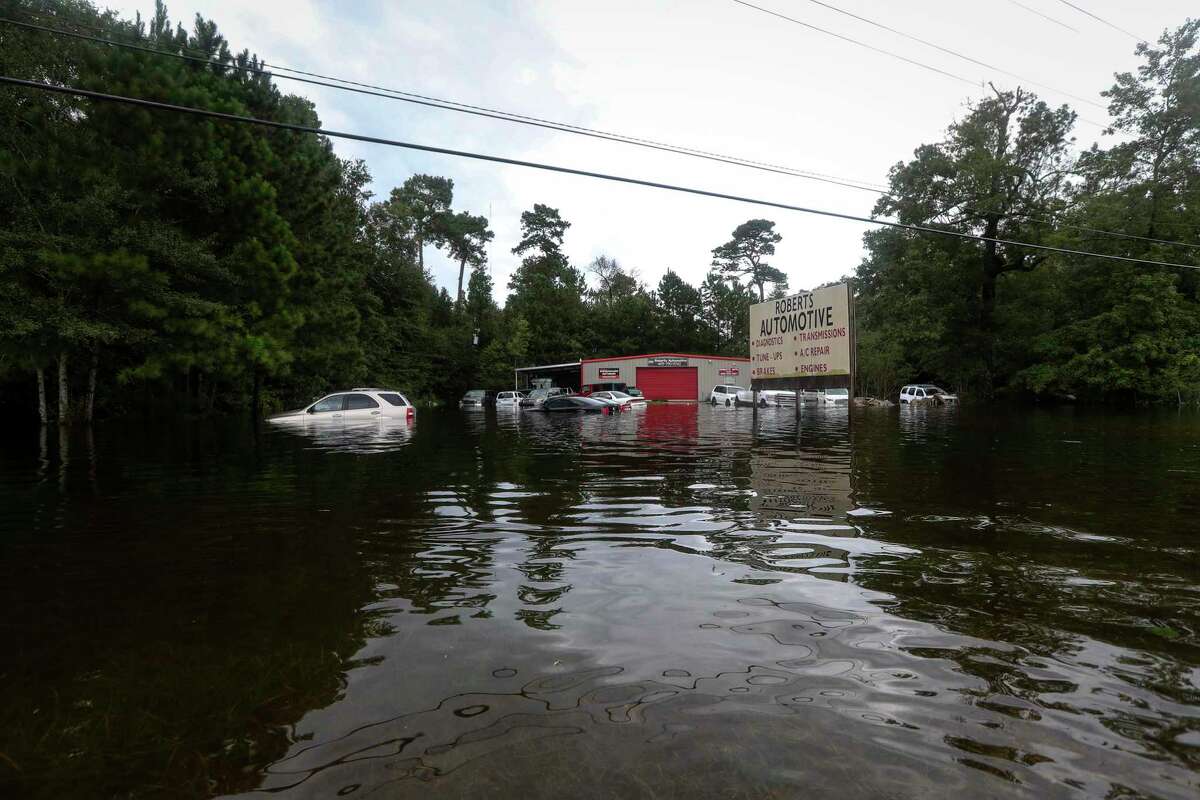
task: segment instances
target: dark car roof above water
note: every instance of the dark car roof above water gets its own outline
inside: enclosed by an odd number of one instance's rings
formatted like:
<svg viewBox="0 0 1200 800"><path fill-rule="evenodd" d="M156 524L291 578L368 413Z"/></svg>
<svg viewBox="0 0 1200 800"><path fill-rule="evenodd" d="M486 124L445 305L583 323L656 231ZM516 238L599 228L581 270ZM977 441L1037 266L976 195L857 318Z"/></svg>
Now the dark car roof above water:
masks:
<svg viewBox="0 0 1200 800"><path fill-rule="evenodd" d="M541 406L544 411L565 410L597 410L605 408L610 404L589 397L574 395L564 395L547 398Z"/></svg>

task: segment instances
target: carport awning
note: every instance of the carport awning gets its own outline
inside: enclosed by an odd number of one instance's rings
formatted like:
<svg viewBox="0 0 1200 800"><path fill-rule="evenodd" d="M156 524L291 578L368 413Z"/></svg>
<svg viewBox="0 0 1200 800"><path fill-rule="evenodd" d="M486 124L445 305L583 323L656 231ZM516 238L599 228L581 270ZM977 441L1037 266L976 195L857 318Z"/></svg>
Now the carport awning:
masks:
<svg viewBox="0 0 1200 800"><path fill-rule="evenodd" d="M542 365L532 366L514 369L517 372L534 372L573 368L578 368L582 365L580 361L566 362L558 364Z"/></svg>

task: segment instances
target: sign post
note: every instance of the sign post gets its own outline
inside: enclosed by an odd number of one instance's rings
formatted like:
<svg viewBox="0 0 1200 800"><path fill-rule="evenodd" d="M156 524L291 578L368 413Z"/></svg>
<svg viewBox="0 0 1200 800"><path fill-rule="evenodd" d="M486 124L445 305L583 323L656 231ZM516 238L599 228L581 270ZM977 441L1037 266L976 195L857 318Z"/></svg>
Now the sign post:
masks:
<svg viewBox="0 0 1200 800"><path fill-rule="evenodd" d="M799 418L803 390L808 389L846 388L850 391L849 404L853 403L854 352L855 348L852 299L849 284L842 283L751 305L749 329L752 390L771 388L796 391L796 414Z"/></svg>

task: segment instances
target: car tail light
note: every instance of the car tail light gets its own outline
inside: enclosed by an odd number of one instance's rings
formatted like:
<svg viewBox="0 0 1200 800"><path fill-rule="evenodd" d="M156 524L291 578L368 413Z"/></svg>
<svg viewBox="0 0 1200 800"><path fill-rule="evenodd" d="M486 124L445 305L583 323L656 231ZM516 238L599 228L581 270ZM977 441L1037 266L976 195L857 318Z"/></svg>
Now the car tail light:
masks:
<svg viewBox="0 0 1200 800"><path fill-rule="evenodd" d="M411 406L409 406L406 411L406 420L410 422L414 420L415 416L415 409Z"/></svg>

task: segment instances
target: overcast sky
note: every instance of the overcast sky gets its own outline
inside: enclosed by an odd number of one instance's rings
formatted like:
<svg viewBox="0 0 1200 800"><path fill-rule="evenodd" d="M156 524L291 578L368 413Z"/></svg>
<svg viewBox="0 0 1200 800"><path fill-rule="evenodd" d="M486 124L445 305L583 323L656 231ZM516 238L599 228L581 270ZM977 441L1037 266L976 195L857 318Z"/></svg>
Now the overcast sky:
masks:
<svg viewBox="0 0 1200 800"><path fill-rule="evenodd" d="M216 21L234 49L250 48L266 61L369 83L877 184L920 143L935 141L981 88L724 0L608 0L604 2L469 0L319 2L310 0L176 0L167 6L173 20L190 25L195 12ZM334 139L339 155L366 160L379 198L417 171L453 178L456 209L489 216L496 237L488 253L499 302L506 296L521 212L540 202L557 208L570 224L565 249L580 268L602 253L615 258L652 286L669 267L696 285L709 269L712 248L727 240L735 226L752 217L772 218L783 238L773 263L787 273L794 290L850 274L861 258L865 225L668 192ZM1114 73L1136 67L1135 40L1056 0L830 0L825 2L1022 76L1026 83L844 16L809 0L754 0L755 4L978 82L994 81L1001 89L1036 83L1099 102ZM327 128L643 178L867 216L876 197L871 193L398 102L279 80L280 89L312 98ZM1194 0L1072 0L1077 5L1138 36L1155 37L1195 12ZM1100 139L1106 112L1044 88L1032 87L1049 103L1069 102L1082 118L1075 132L1081 148ZM438 283L453 290L458 268L430 250L426 258ZM125 16L153 14L152 2L107 3Z"/></svg>

